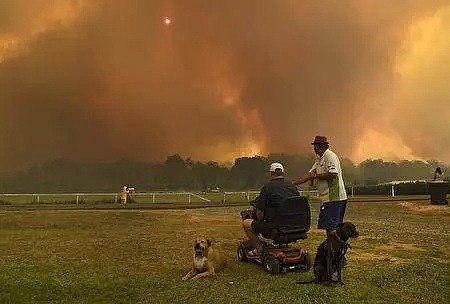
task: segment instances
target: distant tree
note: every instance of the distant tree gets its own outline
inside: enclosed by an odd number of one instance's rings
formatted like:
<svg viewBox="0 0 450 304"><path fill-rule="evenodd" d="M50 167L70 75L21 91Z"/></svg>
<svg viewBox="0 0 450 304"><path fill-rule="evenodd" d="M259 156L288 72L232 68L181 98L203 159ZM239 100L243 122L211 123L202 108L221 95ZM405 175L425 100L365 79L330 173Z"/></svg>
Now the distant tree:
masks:
<svg viewBox="0 0 450 304"><path fill-rule="evenodd" d="M189 168L190 162L186 162L179 154L168 156L164 164L165 166L165 172L164 176L167 184L166 184L169 189L186 188L189 184L188 180L190 167Z"/></svg>
<svg viewBox="0 0 450 304"><path fill-rule="evenodd" d="M256 156L252 157L245 157L237 158L230 172L234 182L234 186L241 189L248 188L260 188L267 180L267 170L269 163L268 159L260 156Z"/></svg>
<svg viewBox="0 0 450 304"><path fill-rule="evenodd" d="M194 189L199 189L204 190L208 188L213 188L218 187L223 188L225 185L225 177L229 171L224 167L220 167L218 163L210 161L205 164L200 162L193 163L192 168L192 182L191 184Z"/></svg>
<svg viewBox="0 0 450 304"><path fill-rule="evenodd" d="M342 160L341 158L341 166L343 174L344 181L346 186L350 186L357 185L361 183L361 178L360 173L356 165L349 159L347 159L343 158Z"/></svg>
<svg viewBox="0 0 450 304"><path fill-rule="evenodd" d="M162 163L149 163L130 160L121 160L109 163L80 163L64 159L58 159L41 164L37 164L25 170L20 170L13 172L3 172L0 176L0 190L5 193L82 192L114 192L119 190L123 185L134 186L140 191L176 189L201 189L219 187L232 190L249 189L259 189L268 179L267 169L269 164L274 161L281 162L285 167L288 178L294 179L302 175L311 168L313 161L312 155L296 155L280 153L272 153L266 157L260 156L236 158L230 169L215 162L203 162L195 161L189 158L184 159L178 154L171 155ZM368 159L357 165L347 159L340 159L345 181L347 186L374 185L395 180L430 180L437 165L443 169L445 181L450 179L449 165L433 160L425 162L415 160L410 162L406 160L397 162Z"/></svg>

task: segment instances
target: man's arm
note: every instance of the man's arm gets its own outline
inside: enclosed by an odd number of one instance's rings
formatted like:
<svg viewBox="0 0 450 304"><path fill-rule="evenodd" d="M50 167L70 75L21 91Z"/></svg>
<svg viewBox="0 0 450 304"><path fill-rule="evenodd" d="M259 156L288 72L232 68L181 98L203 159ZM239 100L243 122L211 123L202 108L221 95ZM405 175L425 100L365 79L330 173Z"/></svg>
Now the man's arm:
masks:
<svg viewBox="0 0 450 304"><path fill-rule="evenodd" d="M318 179L321 180L330 180L336 177L337 177L337 173L331 173L329 172L318 174L314 172L309 172L299 179L293 182L294 185L299 185L304 183L310 180Z"/></svg>
<svg viewBox="0 0 450 304"><path fill-rule="evenodd" d="M320 174L319 174L315 177L320 180L330 180L336 178L337 178L338 174L339 161L338 157L333 153L334 154L327 154L325 158L325 164L327 168L327 172Z"/></svg>
<svg viewBox="0 0 450 304"><path fill-rule="evenodd" d="M336 173L335 173L325 172L327 173L315 174L314 178L316 179L323 180L330 180L336 178L338 174Z"/></svg>
<svg viewBox="0 0 450 304"><path fill-rule="evenodd" d="M264 218L264 211L266 207L267 201L266 186L263 186L258 197L255 199L255 203L254 206L256 209L256 219L259 220L263 220Z"/></svg>
<svg viewBox="0 0 450 304"><path fill-rule="evenodd" d="M297 180L293 181L293 184L296 186L304 183L310 180L314 179L314 172L316 172L316 168L317 164L315 162L309 172Z"/></svg>
<svg viewBox="0 0 450 304"><path fill-rule="evenodd" d="M299 185L304 183L315 178L314 177L316 174L313 172L309 172L300 178L300 179L293 181L294 186L295 185Z"/></svg>

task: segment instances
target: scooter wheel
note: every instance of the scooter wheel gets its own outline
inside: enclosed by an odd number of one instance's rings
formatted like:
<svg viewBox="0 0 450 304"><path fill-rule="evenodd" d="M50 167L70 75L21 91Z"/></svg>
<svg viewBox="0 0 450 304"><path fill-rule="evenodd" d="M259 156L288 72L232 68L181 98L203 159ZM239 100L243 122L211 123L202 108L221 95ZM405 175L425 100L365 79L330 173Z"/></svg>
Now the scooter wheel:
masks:
<svg viewBox="0 0 450 304"><path fill-rule="evenodd" d="M245 248L244 244L240 244L237 250L237 259L242 262L242 261L246 261L247 260L246 255L246 246Z"/></svg>
<svg viewBox="0 0 450 304"><path fill-rule="evenodd" d="M267 255L264 259L264 267L266 271L273 275L276 275L280 273L280 261L274 257L270 255Z"/></svg>

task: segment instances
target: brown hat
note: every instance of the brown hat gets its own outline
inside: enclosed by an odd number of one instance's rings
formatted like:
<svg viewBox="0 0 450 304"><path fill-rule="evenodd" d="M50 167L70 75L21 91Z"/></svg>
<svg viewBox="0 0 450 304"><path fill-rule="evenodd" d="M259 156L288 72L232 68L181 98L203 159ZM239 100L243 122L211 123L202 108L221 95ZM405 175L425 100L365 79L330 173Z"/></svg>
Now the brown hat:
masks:
<svg viewBox="0 0 450 304"><path fill-rule="evenodd" d="M311 143L312 145L319 144L328 144L327 137L323 136L316 136L314 140L315 141Z"/></svg>

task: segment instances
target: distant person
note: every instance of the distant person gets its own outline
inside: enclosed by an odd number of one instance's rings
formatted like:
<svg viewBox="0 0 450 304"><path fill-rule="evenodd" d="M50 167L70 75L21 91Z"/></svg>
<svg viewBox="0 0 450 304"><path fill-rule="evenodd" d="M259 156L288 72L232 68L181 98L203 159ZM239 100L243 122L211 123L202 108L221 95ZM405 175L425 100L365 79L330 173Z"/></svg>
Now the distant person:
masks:
<svg viewBox="0 0 450 304"><path fill-rule="evenodd" d="M433 181L443 181L443 175L442 171L440 167L437 167L434 174Z"/></svg>
<svg viewBox="0 0 450 304"><path fill-rule="evenodd" d="M127 202L128 194L129 192L126 186L123 186L123 187L120 194L121 194L121 203L122 207L125 207Z"/></svg>
<svg viewBox="0 0 450 304"><path fill-rule="evenodd" d="M332 237L337 237L336 230L339 224L343 222L347 201L347 196L343 179L340 161L337 155L329 149L329 143L325 136L316 136L312 143L316 156L316 160L309 172L299 179L293 182L295 186L310 181L317 185L318 194L322 202L318 222L318 228L326 230L328 239L332 241Z"/></svg>
<svg viewBox="0 0 450 304"><path fill-rule="evenodd" d="M271 222L279 207L278 203L291 196L299 196L298 189L294 186L292 182L285 179L285 173L282 164L276 162L271 164L269 169L270 177L270 181L263 186L259 195L252 204L256 209L256 218L252 219L245 219L243 222L244 231L255 249L247 253L247 258L259 258L262 253L262 245L258 237L258 233L267 234L271 234L273 227Z"/></svg>

